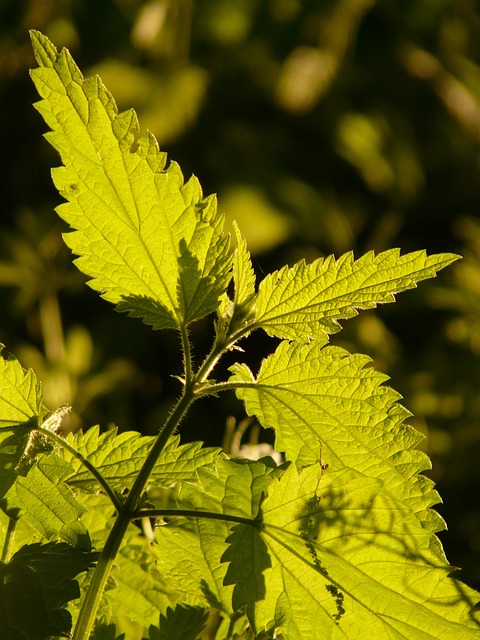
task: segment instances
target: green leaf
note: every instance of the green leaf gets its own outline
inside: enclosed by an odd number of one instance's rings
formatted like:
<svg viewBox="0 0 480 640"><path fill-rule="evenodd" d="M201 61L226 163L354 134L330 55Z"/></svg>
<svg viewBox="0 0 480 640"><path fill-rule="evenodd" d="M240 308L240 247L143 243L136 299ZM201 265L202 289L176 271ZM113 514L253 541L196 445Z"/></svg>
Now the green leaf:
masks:
<svg viewBox="0 0 480 640"><path fill-rule="evenodd" d="M233 312L232 325L237 325L241 322L244 322L251 318L253 320L252 306L255 295L255 276L245 239L241 235L238 225L234 221L234 229L236 237L236 247L234 255L233 268L234 292L234 308Z"/></svg>
<svg viewBox="0 0 480 640"><path fill-rule="evenodd" d="M387 489L411 509L429 530L437 531L445 527L439 514L427 508L440 501L432 482L418 473L430 467L430 461L424 453L414 449L423 436L403 422L410 414L398 402L399 394L383 384L388 377L372 369L368 356L352 355L338 347L323 347L317 341L310 344L284 342L280 344L275 352L263 361L256 378L246 365L233 365L231 381L238 384L237 396L244 401L248 413L256 416L264 427L274 427L276 434L275 448L300 467L324 461L335 471L344 468L355 469L371 477L381 479Z"/></svg>
<svg viewBox="0 0 480 640"><path fill-rule="evenodd" d="M232 607L236 612L246 605L250 605L265 598L266 590L264 571L271 566L271 561L266 544L256 527L238 524L234 526L230 535L227 539L229 546L221 558L222 562L230 562L224 580L224 585L235 585L232 597Z"/></svg>
<svg viewBox="0 0 480 640"><path fill-rule="evenodd" d="M52 131L45 136L59 153L65 166L53 170L54 183L67 202L57 208L58 214L75 230L66 235L65 242L79 256L76 265L91 278L90 285L120 310L141 318L156 329L181 327L214 311L231 277L227 237L223 235L223 217L217 211L214 197L203 198L198 180L193 177L185 184L178 166L172 162L167 168L165 154L159 151L157 142L150 132L137 139L138 123L133 109L119 114L114 99L97 76L85 80L67 50L58 51L44 35L32 31L32 42L39 67L30 72L42 100L35 105Z"/></svg>
<svg viewBox="0 0 480 640"><path fill-rule="evenodd" d="M3 633L8 633L8 637L12 637L16 640L46 640L50 634L50 627L48 611L43 600L41 587L35 574L29 567L21 564L7 565L0 562L0 627Z"/></svg>
<svg viewBox="0 0 480 640"><path fill-rule="evenodd" d="M231 602L233 588L224 586L225 566L220 564L220 559L226 548L225 541L230 531L228 523L215 520L207 521L203 519L183 521L175 520L165 526L159 526L156 533L158 544L152 548L157 558L157 567L161 574L169 576L169 584L183 601L196 605L213 607L228 615L233 614Z"/></svg>
<svg viewBox="0 0 480 640"><path fill-rule="evenodd" d="M91 548L90 538L85 527L79 520L85 509L76 499L71 489L65 484L65 480L72 472L70 465L54 453L43 457L35 464L26 477L18 477L15 484L5 498L8 510L17 509L31 526L48 540L57 535L71 545L87 550Z"/></svg>
<svg viewBox="0 0 480 640"><path fill-rule="evenodd" d="M32 370L25 370L14 356L2 351L4 346L0 344L0 498L4 497L15 481L19 472L24 472L28 466L27 457L31 458L32 463L35 453L40 449L45 451L45 446L38 441L31 433L32 429L40 424L47 410L43 404L43 398L41 392L41 387Z"/></svg>
<svg viewBox="0 0 480 640"><path fill-rule="evenodd" d="M45 603L49 609L57 608L62 606L72 599L79 597L78 585L72 578L92 567L98 558L99 554L95 552L86 552L62 542L51 542L44 544L37 543L24 546L12 556L11 563L24 563L34 570L43 588Z"/></svg>
<svg viewBox="0 0 480 640"><path fill-rule="evenodd" d="M332 256L318 259L308 265L302 260L291 268L287 266L267 276L260 284L256 302L256 314L253 328L261 327L270 335L291 340L305 341L316 339L326 342L327 336L340 330L338 320L355 316L358 309L370 309L381 303L393 302L395 293L415 287L417 281L433 277L437 272L460 257L452 254L440 254L427 257L423 250L400 256L400 249L391 249L376 256L370 251L355 262L352 252L345 254L337 260Z"/></svg>
<svg viewBox="0 0 480 640"><path fill-rule="evenodd" d="M202 607L192 606L180 603L174 608L169 607L165 615L160 616L159 628L151 626L149 630L149 640L197 640L202 631L205 627L208 616L208 612Z"/></svg>
<svg viewBox="0 0 480 640"><path fill-rule="evenodd" d="M111 617L120 614L141 624L146 627L157 622L160 611L165 609L166 605L170 603L170 595L173 590L169 582L165 582L156 565L156 559L146 538L138 535L138 530L131 527L124 538L124 542L117 556L113 573L113 587L106 591L105 598L108 602Z"/></svg>
<svg viewBox="0 0 480 640"><path fill-rule="evenodd" d="M431 533L425 530L409 510L382 488L382 483L351 470L323 471L319 465L312 465L299 472L292 463L281 477L272 480L261 506L262 527L253 531L266 543L271 561L270 567L261 562L255 569L263 573L266 590L262 598L244 597L239 605L247 605L247 612L255 632L283 633L289 640L322 640L328 638L353 638L361 640L374 636L411 640L471 639L479 637L479 621L473 610L479 595L448 576L452 568L440 563L430 548ZM244 544L234 539L235 552L242 555L244 562L236 562L232 552L229 576L241 588L255 563L256 545L251 545L251 536L245 536ZM252 528L242 524L237 529Z"/></svg>
<svg viewBox="0 0 480 640"><path fill-rule="evenodd" d="M40 385L31 369L25 370L14 356L7 352L3 352L4 346L0 344L0 429L23 425L38 426L40 419L46 414L47 410L43 404L43 398Z"/></svg>
<svg viewBox="0 0 480 640"><path fill-rule="evenodd" d="M126 634L117 635L115 623L108 623L103 620L96 623L90 640L124 640Z"/></svg>
<svg viewBox="0 0 480 640"><path fill-rule="evenodd" d="M228 547L226 540L232 529L232 523L199 517L182 520L176 519L163 526L156 527L157 544L153 547L159 571L169 577L169 584L191 604L215 607L228 616L233 615L232 604L232 587L225 582L226 565L219 562ZM200 486L194 487L184 486L178 497L178 508L195 510L254 519L265 491L273 476L272 470L259 461L248 461L244 459L219 459L215 469L203 469L199 470Z"/></svg>
<svg viewBox="0 0 480 640"><path fill-rule="evenodd" d="M98 427L94 427L84 433L80 432L68 436L67 441L97 469L112 488L120 491L131 486L139 472L151 447L157 438L153 436L142 436L136 432L125 432L118 434L116 428L101 434ZM221 449L202 447L202 443L196 442L180 445L180 439L178 435L169 439L150 475L149 484L166 487L176 482L195 482L198 478L197 472L201 467L212 464L221 453ZM75 456L65 448L58 452L71 466L72 472L65 480L71 487L86 492L96 492L100 489L97 481Z"/></svg>
<svg viewBox="0 0 480 640"><path fill-rule="evenodd" d="M0 627L3 637L18 640L45 640L51 636L68 635L71 627L71 616L64 608L66 603L79 597L78 583L74 579L79 573L89 570L98 554L83 552L63 543L49 543L43 545L37 544L27 545L18 551L7 564L0 563Z"/></svg>
<svg viewBox="0 0 480 640"><path fill-rule="evenodd" d="M258 507L266 489L271 481L271 474L276 472L262 461L254 461L243 458L230 458L222 457L217 460L214 468L205 467L199 470L199 475L200 486L184 486L178 499L180 506L194 508L248 518L255 518L258 512Z"/></svg>

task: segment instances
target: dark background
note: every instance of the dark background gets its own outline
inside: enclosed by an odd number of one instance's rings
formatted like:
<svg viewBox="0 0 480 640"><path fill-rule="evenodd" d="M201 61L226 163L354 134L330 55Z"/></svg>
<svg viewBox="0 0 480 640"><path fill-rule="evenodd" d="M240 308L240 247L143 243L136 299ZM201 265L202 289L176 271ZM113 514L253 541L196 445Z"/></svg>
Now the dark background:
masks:
<svg viewBox="0 0 480 640"><path fill-rule="evenodd" d="M440 535L451 563L463 567L462 579L480 589L480 359L480 66L480 10L473 0L101 0L0 0L0 218L0 340L40 377L50 409L65 401L73 404L72 429L98 424L155 433L178 389L179 349L173 333L154 333L137 321L118 315L85 285L61 239L62 223L52 211L60 201L48 174L59 158L42 138L45 126L31 105L37 98L27 70L34 65L27 29L40 29L59 46L68 46L85 75L98 72L122 108L135 107L143 130L150 129L188 177L194 171L206 193L216 192L229 221L236 219L248 241L259 277L286 263L354 250L355 255L396 247L461 253L465 259L377 312L363 312L334 337L335 343L369 354L404 398L404 405L416 415L409 421L428 436L423 445L433 461L432 476L445 503L438 507L451 531ZM182 427L183 437L221 445L227 416L243 419L241 406L230 397L219 399L216 413L208 402L199 405ZM198 362L211 342L211 323L206 319L193 327ZM253 334L250 346L257 363L269 347L264 337Z"/></svg>

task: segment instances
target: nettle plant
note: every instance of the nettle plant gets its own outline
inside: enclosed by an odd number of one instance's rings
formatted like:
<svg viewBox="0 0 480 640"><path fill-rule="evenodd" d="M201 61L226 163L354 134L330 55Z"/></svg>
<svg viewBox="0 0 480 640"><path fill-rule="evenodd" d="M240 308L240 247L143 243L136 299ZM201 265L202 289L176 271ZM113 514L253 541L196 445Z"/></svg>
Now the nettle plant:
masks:
<svg viewBox="0 0 480 640"><path fill-rule="evenodd" d="M232 253L214 197L204 197L196 177L185 182L177 164L168 162L150 132L137 139L138 123L133 110L118 113L115 102L98 77L84 79L67 50L59 52L45 36L31 32L38 67L31 74L42 100L35 105L52 131L45 135L60 155L64 165L53 170L53 181L66 202L57 211L73 230L64 239L77 258L76 263L104 299L155 329L176 330L184 353L181 393L156 437L144 437L135 432L99 431L98 427L65 436L60 428L66 406L48 412L36 376L5 351L0 361L0 484L2 515L3 557L0 566L0 626L2 640L41 640L72 635L75 640L114 640L125 629L128 638L159 640L210 638L281 638L293 640L385 638L466 640L479 637L478 594L454 578L436 534L445 525L432 507L440 498L422 472L430 466L427 456L414 448L422 436L404 422L410 415L367 358L328 344L329 335L340 330L339 322L379 303L393 302L395 293L411 288L458 258L450 254L427 256L421 251L403 255L396 249L354 260L352 253L282 268L256 284L247 245L235 226L236 248ZM233 391L261 426L275 430L275 448L286 460L278 465L270 456L252 462L197 443L181 444L176 431L191 405L200 398ZM248 348L247 335L260 328L279 342L254 373L241 361L230 367L227 380L215 380L215 367L224 354ZM213 346L200 366L194 367L189 327L209 314L215 314Z"/></svg>

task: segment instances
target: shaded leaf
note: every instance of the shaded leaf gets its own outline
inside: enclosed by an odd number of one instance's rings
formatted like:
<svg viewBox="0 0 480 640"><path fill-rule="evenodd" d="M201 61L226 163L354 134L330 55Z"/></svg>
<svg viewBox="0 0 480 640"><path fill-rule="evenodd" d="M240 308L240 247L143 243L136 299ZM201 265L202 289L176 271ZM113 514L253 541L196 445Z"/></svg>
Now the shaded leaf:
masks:
<svg viewBox="0 0 480 640"><path fill-rule="evenodd" d="M3 633L7 633L17 640L46 640L51 633L48 611L44 602L41 586L33 570L22 564L7 565L0 562L0 627ZM69 627L57 630L61 633L66 631Z"/></svg>
<svg viewBox="0 0 480 640"><path fill-rule="evenodd" d="M26 545L19 550L7 564L0 563L0 628L4 637L19 640L45 640L51 636L68 635L71 627L71 616L64 608L67 602L78 598L80 594L78 584L74 579L79 573L86 571L92 566L98 554L83 552L66 544L56 543Z"/></svg>
<svg viewBox="0 0 480 640"><path fill-rule="evenodd" d="M161 614L159 628L151 626L149 630L149 640L197 640L202 631L205 627L208 616L208 612L201 607L187 605L180 603L174 608L169 607L165 615Z"/></svg>
<svg viewBox="0 0 480 640"><path fill-rule="evenodd" d="M234 526L230 535L226 540L229 546L221 558L222 562L228 562L229 564L224 580L224 585L235 585L232 597L232 606L236 612L246 605L250 605L266 597L266 588L264 574L265 569L271 567L271 561L266 544L257 527L239 524Z"/></svg>
<svg viewBox="0 0 480 640"><path fill-rule="evenodd" d="M95 625L91 638L91 640L124 640L125 636L124 632L123 634L117 635L116 627L115 623L109 623L102 620Z"/></svg>

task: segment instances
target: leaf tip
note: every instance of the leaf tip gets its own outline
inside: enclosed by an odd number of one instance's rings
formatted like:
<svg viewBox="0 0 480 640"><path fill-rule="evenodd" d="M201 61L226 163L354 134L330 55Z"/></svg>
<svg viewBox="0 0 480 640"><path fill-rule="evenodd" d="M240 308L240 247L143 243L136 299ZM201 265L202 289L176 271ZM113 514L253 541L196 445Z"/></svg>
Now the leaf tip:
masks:
<svg viewBox="0 0 480 640"><path fill-rule="evenodd" d="M55 46L44 34L37 30L31 29L29 32L36 61L41 66L53 66L53 63L58 54L57 48Z"/></svg>

